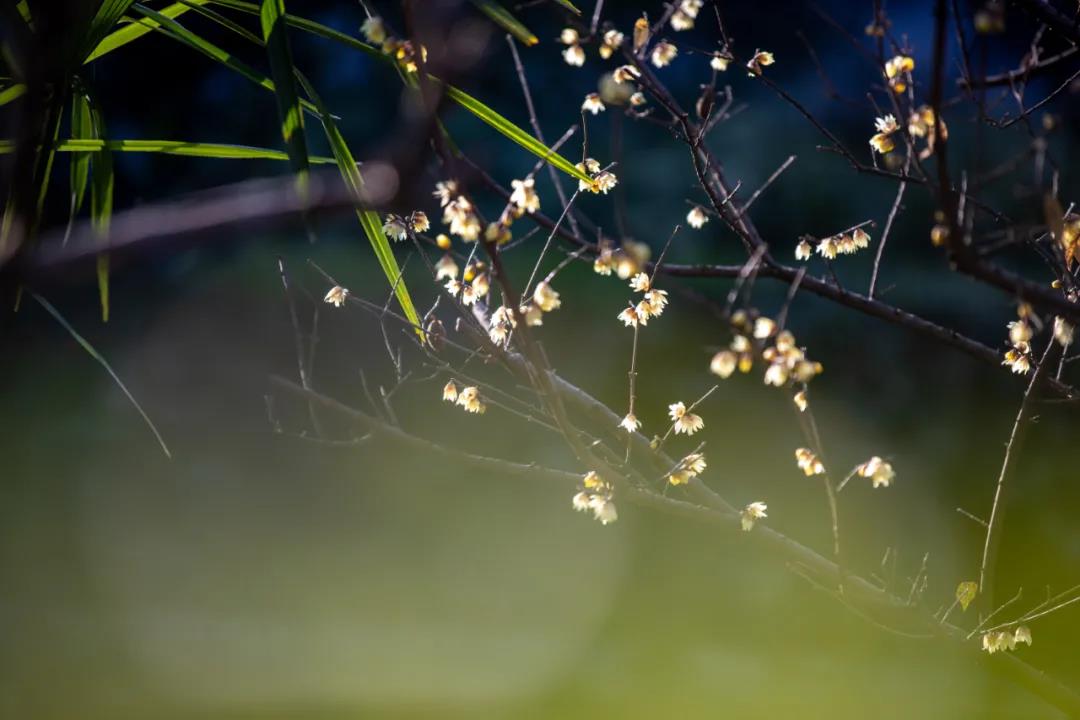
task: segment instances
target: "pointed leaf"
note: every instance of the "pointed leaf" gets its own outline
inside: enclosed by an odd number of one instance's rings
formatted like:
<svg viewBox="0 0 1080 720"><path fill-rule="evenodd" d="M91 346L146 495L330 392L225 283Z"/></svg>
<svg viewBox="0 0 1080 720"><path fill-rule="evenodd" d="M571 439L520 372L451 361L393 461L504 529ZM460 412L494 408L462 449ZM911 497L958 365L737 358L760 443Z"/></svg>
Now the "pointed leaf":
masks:
<svg viewBox="0 0 1080 720"><path fill-rule="evenodd" d="M530 46L537 44L539 39L506 9L492 0L472 0L473 4L482 12L525 45Z"/></svg>
<svg viewBox="0 0 1080 720"><path fill-rule="evenodd" d="M308 168L307 150L304 133L303 115L297 91L294 66L288 40L284 0L263 0L260 17L263 38L269 57L272 74L275 86L282 134L293 169L297 172L300 186L304 186Z"/></svg>
<svg viewBox="0 0 1080 720"><path fill-rule="evenodd" d="M966 581L959 583L956 589L956 599L959 603L963 611L966 611L977 595L978 587L978 583L973 581Z"/></svg>

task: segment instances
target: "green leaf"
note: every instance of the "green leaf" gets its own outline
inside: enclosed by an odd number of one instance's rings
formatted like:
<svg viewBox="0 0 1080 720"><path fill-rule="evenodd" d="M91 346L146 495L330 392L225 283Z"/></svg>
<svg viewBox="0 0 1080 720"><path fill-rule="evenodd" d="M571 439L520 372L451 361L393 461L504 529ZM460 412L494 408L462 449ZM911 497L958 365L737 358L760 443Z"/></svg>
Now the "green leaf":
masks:
<svg viewBox="0 0 1080 720"><path fill-rule="evenodd" d="M160 23L144 16L111 33L102 39L97 46L84 60L84 64L89 63L114 50L127 44L160 27ZM196 9L192 6L206 4L209 0L190 0L190 2L178 2L161 9L160 14L168 18L175 18L190 10Z"/></svg>
<svg viewBox="0 0 1080 720"><path fill-rule="evenodd" d="M973 581L963 581L957 586L955 595L957 600L961 606L962 611L966 611L977 595L978 589L978 583Z"/></svg>
<svg viewBox="0 0 1080 720"><path fill-rule="evenodd" d="M457 88L429 75L432 80L441 84L446 89L447 97L488 124L499 132L539 157L545 159L558 169L579 180L590 181L589 177L565 158L552 150L528 133L477 99ZM380 50L346 34L316 22L293 15L286 15L286 21L294 27L357 50L386 63L396 67L395 60ZM242 0L211 0L214 4L253 14L258 13L258 6Z"/></svg>
<svg viewBox="0 0 1080 720"><path fill-rule="evenodd" d="M207 40L192 32L174 20L136 2L131 8L139 13L156 21L168 35L233 70L261 87L276 93L277 89L275 84L271 79L234 57L229 53ZM301 103L305 109L317 114L317 110L310 102L302 101Z"/></svg>
<svg viewBox="0 0 1080 720"><path fill-rule="evenodd" d="M580 16L581 12L573 3L568 0L553 0L558 4Z"/></svg>
<svg viewBox="0 0 1080 720"><path fill-rule="evenodd" d="M288 160L288 155L284 151L240 145L169 140L73 138L56 142L55 150L61 152L88 153L106 149L115 152L154 153L194 157L226 159L261 159L281 161ZM0 155L14 152L15 146L12 141L0 140ZM314 164L330 164L335 162L334 158L319 156L310 156L310 161Z"/></svg>
<svg viewBox="0 0 1080 720"><path fill-rule="evenodd" d="M378 213L358 207L357 213L361 226L373 249L382 269L395 293L404 315L422 337L422 325L404 281L387 237L383 231ZM325 133L343 179L347 187L359 204L364 200L363 179L355 160L336 124L320 98L303 75L298 74L298 78L305 92L319 109Z"/></svg>
<svg viewBox="0 0 1080 720"><path fill-rule="evenodd" d="M101 42L114 27L123 15L133 4L134 0L102 0L96 13L90 23L86 37L82 43L83 51L79 57L85 58L95 51Z"/></svg>
<svg viewBox="0 0 1080 720"><path fill-rule="evenodd" d="M101 243L107 244L113 206L114 178L112 155L107 143L104 143L102 149L92 154L91 215L91 223ZM100 304L103 322L108 322L110 309L109 294L109 258L107 253L103 251L98 254L96 265ZM92 103L89 107L94 134L98 139L105 140L107 136L103 118Z"/></svg>
<svg viewBox="0 0 1080 720"><path fill-rule="evenodd" d="M493 21L515 37L526 46L532 46L539 42L538 38L506 9L492 0L472 0L473 4Z"/></svg>
<svg viewBox="0 0 1080 720"><path fill-rule="evenodd" d="M502 134L538 157L543 159L564 172L580 180L589 182L590 178L573 164L482 102L453 86L444 84L445 91L448 97L469 111Z"/></svg>
<svg viewBox="0 0 1080 720"><path fill-rule="evenodd" d="M90 167L90 155L86 153L77 153L72 155L70 174L71 196L71 218L75 217L82 207L88 182ZM71 127L73 138L80 140L95 139L94 130L89 100L83 92L73 92Z"/></svg>
<svg viewBox="0 0 1080 720"><path fill-rule="evenodd" d="M273 79L277 90L276 94L282 135L293 169L298 175L298 184L302 190L305 185L308 168L308 161L304 130L303 116L295 80L295 70L288 42L284 0L263 0L260 17L263 38L268 52Z"/></svg>
<svg viewBox="0 0 1080 720"><path fill-rule="evenodd" d="M31 292L30 294L69 334L84 350L104 368L135 408L154 435L166 457L171 458L171 454L162 436L147 414L103 356L82 336L75 330L53 305L36 293Z"/></svg>
<svg viewBox="0 0 1080 720"><path fill-rule="evenodd" d="M0 90L0 108L25 94L27 90L26 84L21 83L17 83Z"/></svg>

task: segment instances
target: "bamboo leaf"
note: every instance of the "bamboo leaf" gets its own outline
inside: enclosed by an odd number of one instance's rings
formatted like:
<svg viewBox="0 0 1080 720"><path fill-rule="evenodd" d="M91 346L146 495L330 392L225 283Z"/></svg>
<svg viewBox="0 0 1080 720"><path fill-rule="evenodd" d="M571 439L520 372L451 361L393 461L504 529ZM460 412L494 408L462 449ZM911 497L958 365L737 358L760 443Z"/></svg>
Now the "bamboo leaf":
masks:
<svg viewBox="0 0 1080 720"><path fill-rule="evenodd" d="M85 59L84 64L89 63L114 50L127 44L160 27L159 23L148 17L142 17L105 36ZM193 6L206 4L209 0L189 0L189 2L177 2L160 10L160 15L173 19L195 8Z"/></svg>
<svg viewBox="0 0 1080 720"><path fill-rule="evenodd" d="M429 76L433 81L438 82L445 88L448 98L476 116L502 134L538 157L544 159L563 172L579 180L590 181L589 177L568 160L552 150L528 133L474 97L451 85L444 83L433 76ZM286 21L294 27L357 50L396 67L395 60L380 50L346 34L316 22L293 15L286 15ZM214 4L253 14L258 13L258 6L242 0L211 0Z"/></svg>
<svg viewBox="0 0 1080 720"><path fill-rule="evenodd" d="M86 37L82 43L83 51L78 57L85 57L91 54L114 27L123 15L131 6L135 0L103 0L100 4L96 13L90 23Z"/></svg>
<svg viewBox="0 0 1080 720"><path fill-rule="evenodd" d="M0 91L0 108L25 94L27 90L26 84L20 83L16 83L1 90Z"/></svg>
<svg viewBox="0 0 1080 720"><path fill-rule="evenodd" d="M86 153L72 154L70 174L71 196L71 218L75 217L82 207L88 182L90 165L90 156ZM89 100L83 92L73 92L71 127L73 138L81 140L94 139L94 131Z"/></svg>
<svg viewBox="0 0 1080 720"><path fill-rule="evenodd" d="M357 214L363 231L369 241L405 316L421 335L421 321L416 311L408 290L401 276L401 271L396 261L388 239L383 231L379 215L374 211L357 207ZM298 78L305 92L319 109L324 130L344 182L359 204L364 200L362 175L348 146L323 102L303 75L298 74Z"/></svg>
<svg viewBox="0 0 1080 720"><path fill-rule="evenodd" d="M278 91L272 80L211 42L192 32L176 21L136 2L131 8L137 12L156 21L168 35L224 65L256 84L272 92ZM302 106L307 110L317 114L317 110L310 102L301 101Z"/></svg>
<svg viewBox="0 0 1080 720"><path fill-rule="evenodd" d="M511 34L526 46L532 46L539 42L538 38L506 9L492 0L471 0L474 5L494 22Z"/></svg>
<svg viewBox="0 0 1080 720"><path fill-rule="evenodd" d="M288 42L284 0L263 0L260 17L263 38L269 57L273 80L277 90L276 94L282 134L293 169L298 175L298 184L302 190L306 182L308 167L307 147L305 142L303 116L295 80L295 70Z"/></svg>
<svg viewBox="0 0 1080 720"><path fill-rule="evenodd" d="M553 0L558 4L571 11L577 15L581 16L581 11L569 0Z"/></svg>
<svg viewBox="0 0 1080 720"><path fill-rule="evenodd" d="M155 437L166 457L171 458L171 454L162 436L147 414L103 356L82 336L75 330L53 305L36 293L31 292L30 294L69 334L85 351L103 367L139 413Z"/></svg>
<svg viewBox="0 0 1080 720"><path fill-rule="evenodd" d="M88 153L106 149L115 152L154 153L195 157L225 159L261 159L281 161L289 160L287 153L279 150L231 144L211 143L168 140L72 138L58 141L54 149L59 152ZM0 154L7 154L13 152L15 148L13 141L2 140L0 144ZM310 161L314 164L330 164L335 162L334 158L319 156L310 156Z"/></svg>
<svg viewBox="0 0 1080 720"><path fill-rule="evenodd" d="M111 151L106 142L101 149L92 154L91 212L91 223L99 240L103 245L107 243L113 207L114 175ZM103 322L108 322L110 310L109 291L109 258L107 253L103 251L98 254L96 265L100 304ZM103 118L92 103L89 107L94 136L104 141L107 136Z"/></svg>

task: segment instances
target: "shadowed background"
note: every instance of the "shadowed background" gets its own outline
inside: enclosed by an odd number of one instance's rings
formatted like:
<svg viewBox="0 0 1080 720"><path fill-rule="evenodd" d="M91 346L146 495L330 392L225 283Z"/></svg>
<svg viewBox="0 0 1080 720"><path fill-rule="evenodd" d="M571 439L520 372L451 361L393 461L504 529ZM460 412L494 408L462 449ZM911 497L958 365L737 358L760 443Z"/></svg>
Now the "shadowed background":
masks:
<svg viewBox="0 0 1080 720"><path fill-rule="evenodd" d="M374 387L393 379L377 323L357 310L318 306L327 284L305 264L310 257L358 294L382 303L386 284L354 219L324 218L310 247L297 220L272 231L242 227L117 261L110 323L100 324L92 268L75 268L38 287L110 361L162 431L174 455L168 461L110 378L34 303L4 317L0 384L0 628L0 711L7 717L566 717L615 716L1054 717L1054 711L962 654L886 632L851 613L747 542L621 503L619 522L605 528L569 508L573 488L485 474L379 446L328 447L295 436L305 421L303 409L278 397L273 424L267 414L268 375L295 376L293 336L275 262L284 256L298 290L305 324L319 307L315 387L362 407L361 369ZM1023 385L1001 371L815 297L799 295L787 324L827 369L810 390L832 466L847 469L874 454L887 456L899 472L895 487L876 491L855 482L842 494L841 530L851 566L906 587L929 551L927 604L949 604L957 582L976 577L984 530L955 509L985 517ZM798 160L754 205L753 218L778 254L791 253L801 232L824 236L870 218L882 225L896 187L854 174L795 111L735 67L723 78L746 108L718 127L709 143L730 174L751 192L792 153ZM274 98L165 37L150 36L102 60L93 77L113 136L279 145ZM726 381L704 407L710 485L736 504L767 500L770 524L824 553L830 546L828 511L820 485L797 472L791 451L802 443L786 394L763 386L755 374ZM1024 587L1023 608L1078 581L1080 534L1076 533L1075 410L1042 404L1016 473L1005 524L997 595L1004 600ZM805 32L840 94L860 102L876 76L843 39L803 4L767 2L725 8L725 22L741 51L762 47L778 56L769 74L860 152L873 127L873 111L830 99L795 30ZM1002 348L1014 303L951 274L927 242L932 207L923 191L912 187L887 250L879 287L884 298ZM558 278L564 308L547 316L540 336L560 373L621 411L632 336L614 320L629 293L623 284L574 265ZM402 119L400 80L374 61L295 33L292 47L361 159L386 156ZM672 292L672 307L641 334L639 415L650 433L663 427L669 402L694 399L709 387L708 358L728 337L707 312ZM656 126L624 121L621 178L629 234L658 248L699 194L686 150ZM394 404L406 427L459 448L577 470L559 439L499 414L466 417L439 400L443 376L402 389ZM520 13L543 42L521 52L548 141L579 120L578 107L603 68L591 48L585 69L568 68L559 57L557 14L542 5ZM129 207L224 183L284 172L284 164L116 154L118 207ZM459 110L445 116L457 142L504 184L530 170L533 158ZM494 32L484 62L458 84L523 126L528 123L505 41ZM1034 646L1017 652L1068 682L1079 683L1077 610L1033 622ZM708 77L705 60L688 49L712 50L717 32L704 11L697 30L669 36L685 50L661 76L687 106ZM740 261L743 250L714 220L701 231L683 230L671 250L671 261ZM1064 199L1075 197L1076 94L1066 92L1051 108L1063 128L1049 137ZM891 8L894 30L911 38L921 92L926 93L932 28L928 2ZM1035 28L1010 13L1008 34L986 43L989 73L1014 68ZM1021 182L1004 181L986 190L988 199L1014 216L1039 223L1039 199ZM291 3L290 10L354 34L364 14L349 2ZM958 162L974 158L970 105L946 113ZM871 7L836 1L824 9L862 42ZM589 122L590 155L608 162L615 108ZM1023 149L1031 139L1016 126L982 150L999 161ZM871 262L866 252L837 264L843 282L865 290ZM786 287L761 279L753 297L764 313L779 310ZM603 228L615 227L612 197L585 198L582 205ZM434 167L409 191L434 220ZM415 258L406 276L422 310L434 297ZM60 180L46 205L53 227L66 221L66 181ZM523 283L543 240L538 234L510 262ZM645 3L619 3L604 14L626 31ZM546 213L557 214L555 196L544 172L536 181ZM1052 74L1031 83L1029 98L1051 91L1062 79ZM729 281L685 284L721 300ZM204 20L184 20L233 47ZM877 567L889 547L897 563ZM577 135L563 154L580 153Z"/></svg>

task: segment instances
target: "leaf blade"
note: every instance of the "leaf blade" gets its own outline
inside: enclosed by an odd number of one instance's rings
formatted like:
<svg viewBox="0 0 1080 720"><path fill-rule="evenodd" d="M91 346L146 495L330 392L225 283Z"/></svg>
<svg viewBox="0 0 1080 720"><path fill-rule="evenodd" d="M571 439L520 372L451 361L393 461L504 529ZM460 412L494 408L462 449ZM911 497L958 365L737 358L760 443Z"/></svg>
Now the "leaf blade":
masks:
<svg viewBox="0 0 1080 720"><path fill-rule="evenodd" d="M492 0L472 0L472 4L490 19L527 46L534 46L540 41L530 30L505 8Z"/></svg>

